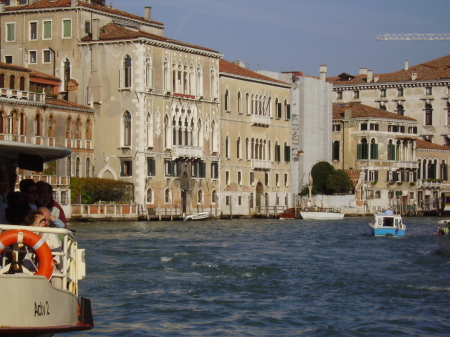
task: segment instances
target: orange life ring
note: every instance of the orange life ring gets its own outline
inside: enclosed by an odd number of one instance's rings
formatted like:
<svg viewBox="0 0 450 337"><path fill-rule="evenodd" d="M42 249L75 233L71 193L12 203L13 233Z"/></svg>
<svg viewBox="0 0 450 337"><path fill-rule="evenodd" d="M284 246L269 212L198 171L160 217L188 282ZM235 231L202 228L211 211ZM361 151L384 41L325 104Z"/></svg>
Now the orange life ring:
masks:
<svg viewBox="0 0 450 337"><path fill-rule="evenodd" d="M40 275L44 276L48 279L50 279L52 275L53 271L53 258L52 253L49 247L42 237L34 233L27 230L8 230L0 234L0 255L6 247L12 244L17 243L21 243L33 249L37 255L39 260L39 266L37 272L33 275Z"/></svg>

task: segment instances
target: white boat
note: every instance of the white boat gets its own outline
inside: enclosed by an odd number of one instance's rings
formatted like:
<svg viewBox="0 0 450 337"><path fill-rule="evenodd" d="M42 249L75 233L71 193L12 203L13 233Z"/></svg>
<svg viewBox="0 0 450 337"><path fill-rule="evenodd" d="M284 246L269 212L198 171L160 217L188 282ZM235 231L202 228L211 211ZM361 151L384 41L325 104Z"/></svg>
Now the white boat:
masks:
<svg viewBox="0 0 450 337"><path fill-rule="evenodd" d="M397 215L390 211L391 212L374 214L368 226L372 229L372 234L375 236L405 236L406 226L403 222L401 215Z"/></svg>
<svg viewBox="0 0 450 337"><path fill-rule="evenodd" d="M78 281L85 277L85 249L79 249L74 233L67 229L10 225L0 224L0 284L2 304L0 308L0 336L51 336L57 333L82 330L88 330L93 328L93 320L90 300L85 298L79 298L78 288ZM13 178L17 167L37 171L42 171L44 162L63 158L71 153L71 149L35 145L31 144L5 141L0 141L0 168L3 174ZM61 251L52 252L46 242L38 234L41 233L55 233L61 240ZM27 253L34 252L38 258L35 273L21 265L20 255ZM53 268L53 259L56 255L60 258L60 269ZM9 186L9 190L13 191L13 186Z"/></svg>
<svg viewBox="0 0 450 337"><path fill-rule="evenodd" d="M211 213L209 212L201 212L197 213L188 215L185 215L183 218L184 221L191 220L206 220L210 218L211 217Z"/></svg>
<svg viewBox="0 0 450 337"><path fill-rule="evenodd" d="M303 209L300 212L301 217L305 220L341 220L344 218L344 214L333 208L308 207Z"/></svg>
<svg viewBox="0 0 450 337"><path fill-rule="evenodd" d="M441 253L446 256L450 256L450 220L442 220L438 222L439 225L438 232L434 234Z"/></svg>

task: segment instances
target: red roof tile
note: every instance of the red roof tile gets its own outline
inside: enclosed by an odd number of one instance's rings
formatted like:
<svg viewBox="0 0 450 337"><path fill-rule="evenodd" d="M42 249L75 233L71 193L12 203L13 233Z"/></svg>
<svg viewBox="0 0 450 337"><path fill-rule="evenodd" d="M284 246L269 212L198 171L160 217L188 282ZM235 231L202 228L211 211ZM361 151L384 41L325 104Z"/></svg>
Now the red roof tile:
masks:
<svg viewBox="0 0 450 337"><path fill-rule="evenodd" d="M115 24L111 23L104 26L100 29L99 41L107 41L124 40L144 38L163 42L177 45L190 48L202 50L214 53L218 53L217 51L199 46L190 44L183 42L171 39L163 36L157 35L152 34L138 30L129 29ZM81 39L84 42L91 42L92 40L91 36L87 36Z"/></svg>
<svg viewBox="0 0 450 337"><path fill-rule="evenodd" d="M8 7L5 8L5 11L13 11L28 10L37 9L56 8L71 7L71 0L41 0L29 5ZM156 24L162 26L164 25L159 22L153 21L149 21L142 17L128 13L127 12L105 6L92 4L88 4L87 2L79 0L78 2L78 6L89 8L112 14L133 19L142 21L148 23Z"/></svg>
<svg viewBox="0 0 450 337"><path fill-rule="evenodd" d="M225 73L230 74L246 77L252 78L260 80L273 82L286 85L290 85L290 84L282 81L271 78L272 77L265 76L250 70L220 58L219 63L219 68L221 73Z"/></svg>
<svg viewBox="0 0 450 337"><path fill-rule="evenodd" d="M78 104L64 100L48 97L46 97L45 102L46 100L46 104L54 105L63 107L74 108L90 110L94 111L91 107L83 105Z"/></svg>
<svg viewBox="0 0 450 337"><path fill-rule="evenodd" d="M394 119L407 121L416 122L416 120L410 117L400 115L383 110L365 105L360 103L351 103L345 104L333 103L333 119L344 119L345 110L350 109L352 112L352 118L377 118Z"/></svg>
<svg viewBox="0 0 450 337"><path fill-rule="evenodd" d="M410 67L408 70L401 70L393 73L377 74L373 74L373 77L378 76L378 83L391 82L405 82L412 81L412 73L418 74L417 75L416 81L427 81L443 79L450 79L450 55L448 55L443 57ZM336 85L343 85L362 84L367 83L367 75L355 75L354 77L340 76L327 78L327 81Z"/></svg>
<svg viewBox="0 0 450 337"><path fill-rule="evenodd" d="M16 71L30 72L31 71L27 68L20 66L12 64L1 62L0 63L0 68L8 69Z"/></svg>
<svg viewBox="0 0 450 337"><path fill-rule="evenodd" d="M426 141L419 139L417 139L416 142L416 148L419 149L441 150L450 151L450 147L440 145Z"/></svg>
<svg viewBox="0 0 450 337"><path fill-rule="evenodd" d="M30 70L30 76L37 77L54 81L61 82L61 80L57 77L44 73L34 70Z"/></svg>

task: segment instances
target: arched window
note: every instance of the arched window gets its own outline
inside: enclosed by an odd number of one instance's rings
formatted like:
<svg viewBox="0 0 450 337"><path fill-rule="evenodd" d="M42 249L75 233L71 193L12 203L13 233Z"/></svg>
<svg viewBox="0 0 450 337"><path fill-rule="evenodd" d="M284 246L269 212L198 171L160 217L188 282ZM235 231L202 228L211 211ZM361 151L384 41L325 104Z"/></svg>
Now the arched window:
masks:
<svg viewBox="0 0 450 337"><path fill-rule="evenodd" d="M237 158L240 159L241 159L241 139L242 138L238 137L237 144Z"/></svg>
<svg viewBox="0 0 450 337"><path fill-rule="evenodd" d="M427 103L425 106L425 125L432 125L432 118L433 110L432 105Z"/></svg>
<svg viewBox="0 0 450 337"><path fill-rule="evenodd" d="M147 88L151 88L153 85L153 80L152 69L151 60L149 56L147 55L146 59L145 68L145 85Z"/></svg>
<svg viewBox="0 0 450 337"><path fill-rule="evenodd" d="M146 196L146 202L149 204L153 204L153 192L151 188L150 187L147 191Z"/></svg>
<svg viewBox="0 0 450 337"><path fill-rule="evenodd" d="M81 135L82 125L80 117L77 117L75 131L75 137L76 139L80 139L82 138Z"/></svg>
<svg viewBox="0 0 450 337"><path fill-rule="evenodd" d="M131 114L127 111L126 111L123 116L123 146L131 146Z"/></svg>
<svg viewBox="0 0 450 337"><path fill-rule="evenodd" d="M403 116L405 111L403 105L399 104L397 106L397 113L398 115L402 115Z"/></svg>
<svg viewBox="0 0 450 337"><path fill-rule="evenodd" d="M377 145L375 139L371 139L370 154L370 159L378 159L378 143Z"/></svg>
<svg viewBox="0 0 450 337"><path fill-rule="evenodd" d="M68 138L68 139L72 138L71 123L71 117L69 116L66 121L66 138Z"/></svg>
<svg viewBox="0 0 450 337"><path fill-rule="evenodd" d="M335 141L333 142L332 151L332 160L335 161L339 161L340 159L340 143L339 141Z"/></svg>
<svg viewBox="0 0 450 337"><path fill-rule="evenodd" d="M71 78L71 64L69 59L65 59L64 63L63 64L64 69L63 70L64 80L63 87L63 91L66 92L68 91L68 84Z"/></svg>
<svg viewBox="0 0 450 337"><path fill-rule="evenodd" d="M230 139L229 141L229 137L227 134L225 141L225 158L228 159L230 158L229 143Z"/></svg>
<svg viewBox="0 0 450 337"><path fill-rule="evenodd" d="M396 145L392 143L394 142L391 140L389 140L387 149L388 151L388 160L396 160Z"/></svg>
<svg viewBox="0 0 450 337"><path fill-rule="evenodd" d="M132 79L132 60L130 56L126 55L123 60L122 77L122 87L125 88L129 88L131 87Z"/></svg>
<svg viewBox="0 0 450 337"><path fill-rule="evenodd" d="M211 81L210 85L211 91L211 97L215 97L215 70L213 66L211 69L211 76L210 81Z"/></svg>
<svg viewBox="0 0 450 337"><path fill-rule="evenodd" d="M168 90L168 78L169 74L168 63L167 59L164 59L164 67L163 80L164 90Z"/></svg>
<svg viewBox="0 0 450 337"><path fill-rule="evenodd" d="M225 111L230 111L230 96L229 91L227 88L225 92L225 97L224 101Z"/></svg>
<svg viewBox="0 0 450 337"><path fill-rule="evenodd" d="M444 181L448 181L448 166L445 162L445 160L442 160L440 166L440 179L442 179Z"/></svg>
<svg viewBox="0 0 450 337"><path fill-rule="evenodd" d="M26 114L22 112L20 114L20 135L26 135Z"/></svg>
<svg viewBox="0 0 450 337"><path fill-rule="evenodd" d="M366 138L362 138L360 144L357 145L357 159L369 159L369 145Z"/></svg>
<svg viewBox="0 0 450 337"><path fill-rule="evenodd" d="M245 111L248 116L250 109L249 111L250 103L250 98L248 92L246 95L246 103L245 101L246 107L246 111Z"/></svg>
<svg viewBox="0 0 450 337"><path fill-rule="evenodd" d="M0 132L1 134L5 133L4 126L4 111L2 110L0 110Z"/></svg>
<svg viewBox="0 0 450 337"><path fill-rule="evenodd" d="M72 174L71 167L72 163L71 160L71 156L68 156L66 159L66 175L70 177Z"/></svg>
<svg viewBox="0 0 450 337"><path fill-rule="evenodd" d="M170 190L171 189L167 188L166 187L164 195L164 199L166 204L170 204L171 201Z"/></svg>
<svg viewBox="0 0 450 337"><path fill-rule="evenodd" d="M42 136L42 123L41 116L38 112L35 117L35 136Z"/></svg>
<svg viewBox="0 0 450 337"><path fill-rule="evenodd" d="M24 91L25 91L25 77L21 76L23 77L20 77L20 79L19 90Z"/></svg>
<svg viewBox="0 0 450 337"><path fill-rule="evenodd" d="M212 204L216 204L216 203L218 200L217 194L216 190L213 190L211 194L211 200Z"/></svg>
<svg viewBox="0 0 450 337"><path fill-rule="evenodd" d="M10 83L9 85L10 89L15 89L15 77L16 76L12 75L10 77Z"/></svg>
<svg viewBox="0 0 450 337"><path fill-rule="evenodd" d="M5 76L4 74L0 74L0 88L5 88Z"/></svg>
<svg viewBox="0 0 450 337"><path fill-rule="evenodd" d="M54 120L54 116L52 115L50 115L48 119L48 127L47 136L50 137L54 137L55 129Z"/></svg>
<svg viewBox="0 0 450 337"><path fill-rule="evenodd" d="M86 161L86 177L89 178L91 174L91 167L90 158L87 158Z"/></svg>
<svg viewBox="0 0 450 337"><path fill-rule="evenodd" d="M241 96L241 92L238 92L237 97L237 113L240 113L238 114L242 113L242 111L241 108L242 110L241 104L242 104L241 100L242 100Z"/></svg>
<svg viewBox="0 0 450 337"><path fill-rule="evenodd" d="M86 121L85 134L86 140L92 140L92 123L90 119L88 118Z"/></svg>
<svg viewBox="0 0 450 337"><path fill-rule="evenodd" d="M80 159L78 156L76 159L76 168L75 166L76 170L75 175L76 177L80 177L80 168L81 162L80 164Z"/></svg>

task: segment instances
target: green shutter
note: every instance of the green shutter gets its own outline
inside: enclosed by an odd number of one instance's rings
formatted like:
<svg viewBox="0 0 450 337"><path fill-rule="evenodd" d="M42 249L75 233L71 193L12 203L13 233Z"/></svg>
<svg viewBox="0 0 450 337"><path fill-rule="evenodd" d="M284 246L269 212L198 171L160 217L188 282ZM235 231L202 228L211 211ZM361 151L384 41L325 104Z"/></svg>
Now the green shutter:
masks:
<svg viewBox="0 0 450 337"><path fill-rule="evenodd" d="M287 112L286 119L289 119L290 121L291 117L290 104L287 104Z"/></svg>
<svg viewBox="0 0 450 337"><path fill-rule="evenodd" d="M362 144L357 144L357 159L362 159Z"/></svg>
<svg viewBox="0 0 450 337"><path fill-rule="evenodd" d="M14 41L15 39L15 25L11 23L9 24L7 24L7 41Z"/></svg>
<svg viewBox="0 0 450 337"><path fill-rule="evenodd" d="M72 34L71 29L71 20L63 20L63 37L71 37Z"/></svg>
<svg viewBox="0 0 450 337"><path fill-rule="evenodd" d="M50 39L52 36L52 22L50 21L46 21L43 23L44 27L44 39Z"/></svg>
<svg viewBox="0 0 450 337"><path fill-rule="evenodd" d="M378 144L374 144L374 158L371 159L378 159Z"/></svg>
<svg viewBox="0 0 450 337"><path fill-rule="evenodd" d="M277 118L281 118L282 112L282 105L283 104L279 103L277 105Z"/></svg>

